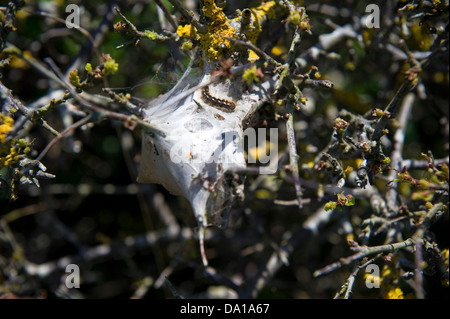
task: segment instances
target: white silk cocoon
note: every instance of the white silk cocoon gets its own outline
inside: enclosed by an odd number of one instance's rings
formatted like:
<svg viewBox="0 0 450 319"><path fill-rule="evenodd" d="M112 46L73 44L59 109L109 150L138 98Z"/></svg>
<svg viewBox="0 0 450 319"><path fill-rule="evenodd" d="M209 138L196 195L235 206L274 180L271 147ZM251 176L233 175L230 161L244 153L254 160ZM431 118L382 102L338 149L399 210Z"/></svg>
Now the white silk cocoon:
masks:
<svg viewBox="0 0 450 319"><path fill-rule="evenodd" d="M174 88L161 97L152 101L144 111L144 118L155 130L144 132L138 182L161 184L173 194L183 196L190 202L200 227L205 227L210 225L225 226L228 218L228 211L233 201L237 185L226 175L226 171L234 171L246 168L243 146L243 123L248 116L254 112L263 99L263 87L256 88L252 93L244 90L244 86L240 79L216 81L209 75L203 75L196 81L189 76L194 72L189 68ZM212 102L221 100L232 101L235 105L234 111L220 110ZM212 101L205 98L204 88L208 88L209 95L214 97Z"/></svg>

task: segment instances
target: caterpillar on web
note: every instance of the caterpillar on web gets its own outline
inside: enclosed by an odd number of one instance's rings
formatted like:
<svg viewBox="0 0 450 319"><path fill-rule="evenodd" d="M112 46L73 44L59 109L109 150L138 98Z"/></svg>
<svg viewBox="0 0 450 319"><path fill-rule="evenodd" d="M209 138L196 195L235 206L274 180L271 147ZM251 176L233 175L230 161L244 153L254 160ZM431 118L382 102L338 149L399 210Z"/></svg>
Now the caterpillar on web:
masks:
<svg viewBox="0 0 450 319"><path fill-rule="evenodd" d="M217 98L211 95L209 91L209 87L205 86L202 90L202 98L204 102L213 107L220 110L225 112L230 113L234 111L236 107L236 102L218 98Z"/></svg>

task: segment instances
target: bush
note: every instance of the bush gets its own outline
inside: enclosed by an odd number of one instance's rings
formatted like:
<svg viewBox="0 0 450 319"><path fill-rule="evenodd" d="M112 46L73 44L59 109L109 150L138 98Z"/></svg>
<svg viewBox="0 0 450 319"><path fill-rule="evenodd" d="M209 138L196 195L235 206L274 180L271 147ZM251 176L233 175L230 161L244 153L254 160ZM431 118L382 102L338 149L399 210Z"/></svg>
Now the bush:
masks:
<svg viewBox="0 0 450 319"><path fill-rule="evenodd" d="M326 1L154 1L108 1L110 2L12 1L0 9L0 96L2 107L0 117L0 295L59 298L160 298L187 297L219 298L448 298L448 97L448 1L390 1L386 2L340 1L330 4ZM192 142L205 148L225 144L224 133L231 131L243 140L245 128L267 129L267 144L259 147L247 139L243 148L221 150L239 158L240 163L194 161L198 154L191 152L178 164L169 160L172 145ZM265 153L277 154L275 174L259 174ZM272 140L269 128L275 128L279 139ZM158 183L135 183L137 178Z"/></svg>

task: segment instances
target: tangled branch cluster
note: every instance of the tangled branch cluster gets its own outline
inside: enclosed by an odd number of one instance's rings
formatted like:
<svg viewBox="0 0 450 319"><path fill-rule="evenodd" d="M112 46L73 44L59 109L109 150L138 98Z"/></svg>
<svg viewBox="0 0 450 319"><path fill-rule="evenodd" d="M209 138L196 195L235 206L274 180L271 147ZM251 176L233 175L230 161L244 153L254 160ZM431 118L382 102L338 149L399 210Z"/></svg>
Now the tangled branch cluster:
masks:
<svg viewBox="0 0 450 319"><path fill-rule="evenodd" d="M432 298L448 294L448 207L449 203L448 112L448 1L380 1L379 27L369 28L365 1L350 1L337 5L313 1L263 1L257 5L243 1L170 1L171 7L160 1L93 1L83 6L80 29L65 27L66 7L58 2L25 3L15 0L0 8L0 191L0 296L69 297L130 297L351 298ZM144 114L150 100L154 101L170 87L183 82L179 74L196 67L212 77L208 83L190 88L199 92L211 83L239 83L241 92L264 91L242 127L279 128L278 146L267 143L268 149L248 149L248 157L279 147L277 174L258 175L256 166L227 173L227 183L233 187L233 200L227 229L203 228L190 204L154 184L136 184L142 134L164 135ZM79 264L81 272L81 289L68 289L65 283L66 265ZM215 181L203 179L201 184L216 197ZM204 247L197 249L198 234L205 237ZM367 271L376 265L378 274ZM380 283L370 290L367 283Z"/></svg>

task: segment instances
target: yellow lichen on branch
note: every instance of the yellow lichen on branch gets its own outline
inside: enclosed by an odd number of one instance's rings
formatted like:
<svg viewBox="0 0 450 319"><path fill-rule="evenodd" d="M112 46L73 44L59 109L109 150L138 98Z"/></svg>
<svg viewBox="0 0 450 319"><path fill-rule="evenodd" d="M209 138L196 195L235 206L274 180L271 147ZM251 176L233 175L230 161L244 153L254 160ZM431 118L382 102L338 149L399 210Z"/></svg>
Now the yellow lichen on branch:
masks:
<svg viewBox="0 0 450 319"><path fill-rule="evenodd" d="M231 26L228 19L221 8L217 7L213 0L205 0L203 11L206 17L212 20L208 25L208 33L200 36L201 47L207 52L207 56L212 60L217 60L220 56L220 51L222 50L231 48L231 42L226 38L233 38L236 36L237 30L232 27Z"/></svg>
<svg viewBox="0 0 450 319"><path fill-rule="evenodd" d="M200 33L193 25L189 24L177 27L177 33L180 37L199 41L200 47L206 54L207 58L213 61L217 60L223 56L223 52L227 50L238 50L229 39L241 39L244 34L246 41L256 44L256 41L261 31L261 23L268 18L275 18L273 7L276 5L276 1L265 2L258 7L250 10L245 10L234 19L229 19L225 14L221 8L217 6L213 0L205 0L203 10L204 16L210 20L207 26L208 33ZM248 61L253 62L259 58L254 51L249 50L248 55ZM249 11L251 13L247 23L243 23L244 17Z"/></svg>
<svg viewBox="0 0 450 319"><path fill-rule="evenodd" d="M10 131L11 131L13 127L14 121L11 117L4 115L0 114L0 143L4 143L9 132Z"/></svg>
<svg viewBox="0 0 450 319"><path fill-rule="evenodd" d="M0 169L7 166L17 163L19 160L19 156L28 153L30 150L28 143L23 139L18 140L13 138L7 141L6 140L9 133L14 127L14 119L11 117L6 115L0 114Z"/></svg>
<svg viewBox="0 0 450 319"><path fill-rule="evenodd" d="M199 39L199 36L195 27L190 24L186 24L188 25L180 26L178 27L177 32L178 36L182 37L183 38L191 38L197 40Z"/></svg>

